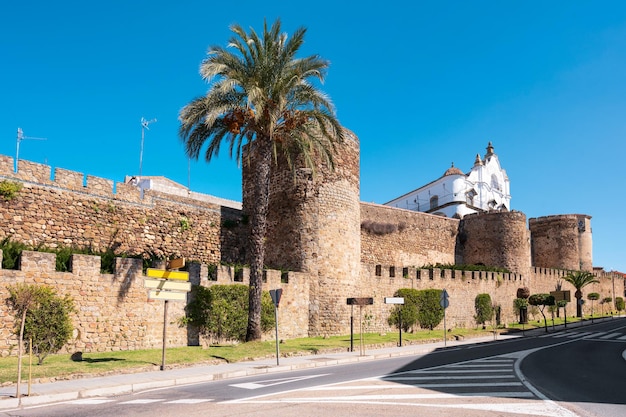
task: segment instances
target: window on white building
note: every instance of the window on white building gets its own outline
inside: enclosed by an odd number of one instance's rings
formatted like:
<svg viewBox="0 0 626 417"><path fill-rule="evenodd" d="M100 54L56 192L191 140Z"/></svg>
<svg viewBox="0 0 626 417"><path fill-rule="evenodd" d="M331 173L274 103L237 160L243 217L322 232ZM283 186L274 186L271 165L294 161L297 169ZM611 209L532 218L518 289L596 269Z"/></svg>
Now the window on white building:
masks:
<svg viewBox="0 0 626 417"><path fill-rule="evenodd" d="M491 179L491 187L496 190L501 191L501 187L497 177L495 174L492 174Z"/></svg>
<svg viewBox="0 0 626 417"><path fill-rule="evenodd" d="M430 197L430 209L432 210L438 207L439 205L438 201L438 197L437 195Z"/></svg>

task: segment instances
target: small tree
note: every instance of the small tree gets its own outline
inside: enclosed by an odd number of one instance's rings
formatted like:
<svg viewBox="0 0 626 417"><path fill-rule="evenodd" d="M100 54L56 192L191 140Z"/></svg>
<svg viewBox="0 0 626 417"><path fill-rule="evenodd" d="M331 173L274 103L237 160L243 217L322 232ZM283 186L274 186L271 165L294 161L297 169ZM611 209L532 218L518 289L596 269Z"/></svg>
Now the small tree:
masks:
<svg viewBox="0 0 626 417"><path fill-rule="evenodd" d="M528 323L527 313L528 303L528 298L517 298L513 300L513 306L515 313L519 315L519 324L524 324Z"/></svg>
<svg viewBox="0 0 626 417"><path fill-rule="evenodd" d="M547 319L545 315L544 310L546 306L551 306L555 304L555 300L552 295L548 294L540 293L542 294L534 294L529 297L528 301L530 305L538 307L544 319L545 331L548 332L547 323Z"/></svg>
<svg viewBox="0 0 626 417"><path fill-rule="evenodd" d="M594 301L599 300L600 296L600 294L595 292L591 292L593 293L589 293L587 297L588 299L588 300L592 301L591 310L591 315L593 321L594 311Z"/></svg>
<svg viewBox="0 0 626 417"><path fill-rule="evenodd" d="M608 305L613 302L613 301L612 297L606 297L601 300L602 310L603 315L604 313L604 305Z"/></svg>
<svg viewBox="0 0 626 417"><path fill-rule="evenodd" d="M417 318L420 328L432 330L443 320L444 310L440 305L440 301L442 290L436 289L427 289L418 291L416 303L417 305Z"/></svg>
<svg viewBox="0 0 626 417"><path fill-rule="evenodd" d="M477 295L475 299L475 319L477 324L482 325L485 329L485 322L491 320L493 313L493 308L490 295L485 293Z"/></svg>
<svg viewBox="0 0 626 417"><path fill-rule="evenodd" d="M564 300L560 300L556 302L557 307L559 308L563 308L564 310L564 314L565 326L567 326L567 314L566 307L568 303L568 301Z"/></svg>
<svg viewBox="0 0 626 417"><path fill-rule="evenodd" d="M394 297L404 297L404 306L396 305L391 309L389 318L388 319L388 324L397 328L399 327L400 319L399 321L401 311L402 325L402 329L405 333L412 329L414 325L418 322L417 302L419 291L415 289L403 288L398 290L394 293Z"/></svg>
<svg viewBox="0 0 626 417"><path fill-rule="evenodd" d="M25 339L32 341L32 349L38 360L38 364L41 365L48 354L58 352L71 338L73 327L71 320L70 315L74 310L74 304L72 298L68 296L60 297L50 287L43 287L40 294L39 305L27 313L25 322L24 335Z"/></svg>
<svg viewBox="0 0 626 417"><path fill-rule="evenodd" d="M615 306L617 310L617 311L621 313L626 307L625 303L624 298L620 297L616 297L615 302Z"/></svg>
<svg viewBox="0 0 626 417"><path fill-rule="evenodd" d="M16 332L18 335L18 360L16 398L20 398L20 392L23 348L24 344L24 333L27 313L38 306L41 298L42 287L34 285L22 284L17 284L13 286L8 286L8 290L10 295L7 301L8 306L16 312Z"/></svg>

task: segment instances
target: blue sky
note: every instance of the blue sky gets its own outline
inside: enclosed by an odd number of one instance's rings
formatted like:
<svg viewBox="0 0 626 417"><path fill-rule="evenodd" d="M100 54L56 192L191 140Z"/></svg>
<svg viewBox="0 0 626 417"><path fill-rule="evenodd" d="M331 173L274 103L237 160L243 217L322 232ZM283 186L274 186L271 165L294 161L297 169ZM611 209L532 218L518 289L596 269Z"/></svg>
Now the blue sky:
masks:
<svg viewBox="0 0 626 417"><path fill-rule="evenodd" d="M177 135L179 110L188 102L208 90L197 71L209 45L226 45L232 23L261 30L263 19L281 18L286 33L304 25L308 29L301 55L318 54L332 62L323 89L334 100L340 122L357 134L361 142L361 201L383 203L439 177L452 164L468 172L477 153L483 155L490 140L511 180L512 209L524 212L528 218L556 214L582 213L592 215L594 265L626 272L626 254L623 245L626 227L622 211L626 204L624 156L626 149L626 2L620 1L325 1L297 5L289 1L241 1L237 2L183 1L21 1L4 2L0 8L0 154L15 156L17 127L27 136L48 138L44 141L24 140L20 146L20 158L121 181L128 175L138 175L141 137L140 117L159 119L145 134L142 175L162 175L198 191L236 200L241 200L241 173L226 152L208 166L203 160L188 163Z"/></svg>

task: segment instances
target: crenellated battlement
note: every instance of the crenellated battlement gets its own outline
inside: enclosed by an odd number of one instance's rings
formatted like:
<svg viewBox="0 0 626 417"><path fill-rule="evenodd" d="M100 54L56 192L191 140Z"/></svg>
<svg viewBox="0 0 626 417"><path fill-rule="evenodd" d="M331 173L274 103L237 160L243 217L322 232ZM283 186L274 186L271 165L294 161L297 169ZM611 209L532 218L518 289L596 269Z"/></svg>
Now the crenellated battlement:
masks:
<svg viewBox="0 0 626 417"><path fill-rule="evenodd" d="M84 193L119 200L134 202L140 201L140 193L139 188L119 182L57 167L53 171L50 166L19 159L19 171L14 173L14 160L11 156L0 155L0 178L45 186L57 187L62 189Z"/></svg>
<svg viewBox="0 0 626 417"><path fill-rule="evenodd" d="M142 272L142 259L116 258L114 274L102 274L100 270L101 260L100 256L73 254L71 260L71 272L56 272L56 254L33 251L22 251L18 270L0 269L0 299L5 299L9 296L7 286L19 283L47 285L55 289L59 294L72 296L76 310L72 317L75 333L66 347L67 352L80 351L87 352L155 348L162 344L163 302L149 300L143 279L147 278ZM306 335L308 316L308 275L300 273L286 273L276 270L267 270L264 282L264 290L284 288L281 308L290 319L281 326L281 333L286 337L301 337ZM209 275L209 265L198 263L188 264L190 283L204 286L242 284L247 285L249 281L249 268L236 269L232 266L220 265ZM6 356L13 352L17 341L13 332L13 316L5 302L0 307L0 356ZM170 346L185 346L194 338L193 330L173 325L168 334ZM171 321L175 321L184 315L185 302L172 302L168 313ZM0 266L3 253L0 249Z"/></svg>

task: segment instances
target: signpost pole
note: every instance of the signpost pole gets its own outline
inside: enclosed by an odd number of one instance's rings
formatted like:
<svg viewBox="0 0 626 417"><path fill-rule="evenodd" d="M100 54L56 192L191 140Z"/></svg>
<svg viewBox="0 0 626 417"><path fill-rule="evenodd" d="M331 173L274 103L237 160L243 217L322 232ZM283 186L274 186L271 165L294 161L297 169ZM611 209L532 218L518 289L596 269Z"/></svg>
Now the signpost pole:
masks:
<svg viewBox="0 0 626 417"><path fill-rule="evenodd" d="M359 320L360 330L360 355L363 356L364 356L363 336L362 314L363 305L359 305L359 310L360 316Z"/></svg>
<svg viewBox="0 0 626 417"><path fill-rule="evenodd" d="M402 347L402 305L400 305L399 312L399 347Z"/></svg>
<svg viewBox="0 0 626 417"><path fill-rule="evenodd" d="M278 309L283 290L279 288L280 289L270 290L270 295L275 308L275 321L276 355L276 363L279 367L279 355L280 357L279 348L278 325Z"/></svg>
<svg viewBox="0 0 626 417"><path fill-rule="evenodd" d="M166 350L166 346L167 324L168 301L168 300L164 300L164 312L163 333L162 354L162 361L161 365L160 370L165 370Z"/></svg>
<svg viewBox="0 0 626 417"><path fill-rule="evenodd" d="M275 305L275 328L276 348L276 363L278 367L279 365L279 355L280 357L279 350L279 346L278 327L278 307L279 306Z"/></svg>
<svg viewBox="0 0 626 417"><path fill-rule="evenodd" d="M350 351L353 352L354 350L353 346L354 324L354 319L353 315L354 305L351 305L351 309L350 326Z"/></svg>
<svg viewBox="0 0 626 417"><path fill-rule="evenodd" d="M447 336L446 315L446 310L449 305L449 296L446 290L447 289L443 289L440 298L440 306L443 308L444 312L443 316L444 328L444 347L447 346Z"/></svg>
<svg viewBox="0 0 626 417"><path fill-rule="evenodd" d="M444 315L443 319L444 323L444 347L447 346L447 339L446 316L446 310L444 307Z"/></svg>

